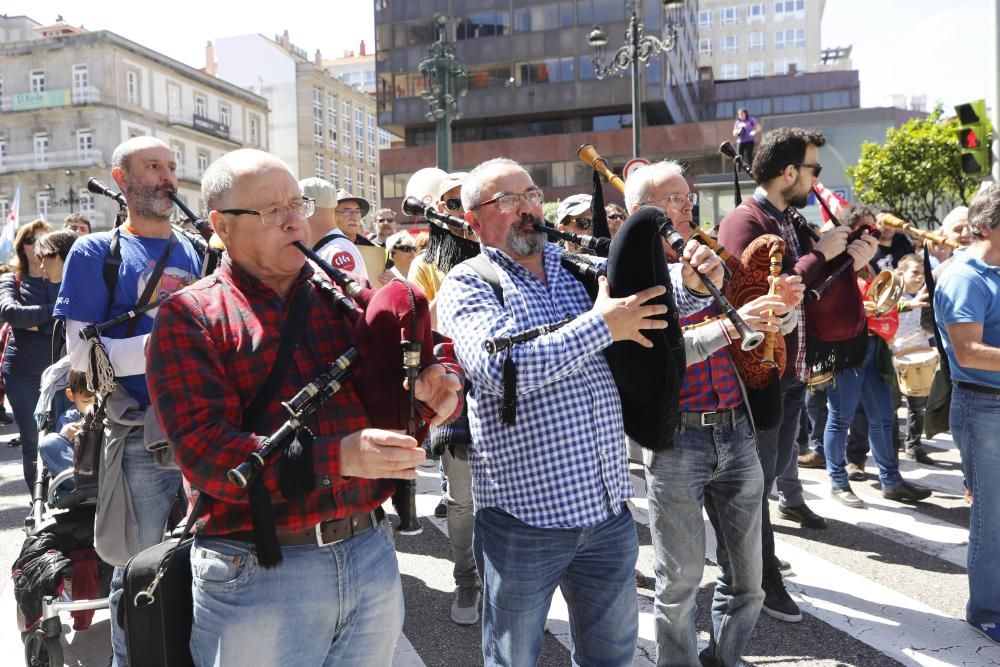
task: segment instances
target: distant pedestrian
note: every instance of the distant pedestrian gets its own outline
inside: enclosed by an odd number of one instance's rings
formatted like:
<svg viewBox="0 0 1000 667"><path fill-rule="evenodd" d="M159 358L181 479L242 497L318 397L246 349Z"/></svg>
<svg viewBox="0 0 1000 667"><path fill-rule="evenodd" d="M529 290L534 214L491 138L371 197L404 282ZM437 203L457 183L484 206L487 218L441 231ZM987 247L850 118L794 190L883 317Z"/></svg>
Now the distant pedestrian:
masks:
<svg viewBox="0 0 1000 667"><path fill-rule="evenodd" d="M740 108L737 113L737 117L733 131L733 136L737 138L737 145L739 154L746 162L748 166L752 165L756 138L761 132L762 127L758 119L750 115L747 108Z"/></svg>

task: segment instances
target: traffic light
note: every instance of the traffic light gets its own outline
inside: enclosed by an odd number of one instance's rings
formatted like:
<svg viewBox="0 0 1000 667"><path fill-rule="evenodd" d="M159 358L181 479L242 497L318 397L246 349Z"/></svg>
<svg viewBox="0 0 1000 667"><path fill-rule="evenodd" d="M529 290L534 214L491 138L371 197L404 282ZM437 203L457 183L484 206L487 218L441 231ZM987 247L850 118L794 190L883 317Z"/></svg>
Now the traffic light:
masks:
<svg viewBox="0 0 1000 667"><path fill-rule="evenodd" d="M972 175L979 175L989 172L991 165L991 147L990 126L987 118L985 100L977 100L972 102L959 105L955 107L959 122L958 136L961 148L961 166L964 173Z"/></svg>

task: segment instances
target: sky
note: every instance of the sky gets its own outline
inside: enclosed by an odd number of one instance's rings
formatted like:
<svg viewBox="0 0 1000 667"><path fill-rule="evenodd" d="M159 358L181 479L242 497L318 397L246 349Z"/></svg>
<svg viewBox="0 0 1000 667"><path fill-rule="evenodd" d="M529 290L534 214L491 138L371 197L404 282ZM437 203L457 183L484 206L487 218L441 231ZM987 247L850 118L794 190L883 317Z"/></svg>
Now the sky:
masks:
<svg viewBox="0 0 1000 667"><path fill-rule="evenodd" d="M941 100L950 114L952 105L984 97L992 107L996 103L995 26L990 0L826 0L821 42L824 47L853 45L852 64L860 71L862 107L888 106L891 94L927 95L928 109ZM68 22L94 30L107 29L195 67L204 67L205 43L212 39L258 32L271 37L287 28L292 42L312 56L318 47L326 58L340 56L345 49L357 50L363 38L370 54L374 48L373 0L285 0L279 3L239 3L181 0L159 3L113 0L92 3L46 0L3 0L3 11L9 15L25 14L43 23L53 22L60 12Z"/></svg>

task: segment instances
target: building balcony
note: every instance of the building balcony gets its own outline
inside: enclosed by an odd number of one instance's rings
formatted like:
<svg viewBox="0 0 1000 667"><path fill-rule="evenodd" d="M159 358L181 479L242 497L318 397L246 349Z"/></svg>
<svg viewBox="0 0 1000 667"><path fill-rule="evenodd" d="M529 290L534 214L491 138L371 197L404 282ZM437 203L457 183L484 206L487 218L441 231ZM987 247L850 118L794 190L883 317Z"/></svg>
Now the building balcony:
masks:
<svg viewBox="0 0 1000 667"><path fill-rule="evenodd" d="M103 152L96 149L79 150L48 151L43 153L31 153L0 156L0 174L8 173L77 167L85 167L103 164Z"/></svg>
<svg viewBox="0 0 1000 667"><path fill-rule="evenodd" d="M24 111L99 103L102 98L100 89L93 87L80 87L78 88L53 90L35 93L26 92L0 97L0 111Z"/></svg>

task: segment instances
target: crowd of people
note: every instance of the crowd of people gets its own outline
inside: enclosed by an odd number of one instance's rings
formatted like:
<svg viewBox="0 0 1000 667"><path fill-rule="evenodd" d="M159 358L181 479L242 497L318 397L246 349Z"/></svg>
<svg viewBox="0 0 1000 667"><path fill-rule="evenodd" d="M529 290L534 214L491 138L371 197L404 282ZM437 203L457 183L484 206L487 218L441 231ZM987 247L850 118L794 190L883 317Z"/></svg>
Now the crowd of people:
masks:
<svg viewBox="0 0 1000 667"><path fill-rule="evenodd" d="M964 249L931 248L937 291L924 286L924 260L870 208L858 207L818 231L797 215L818 181L823 134L786 127L766 132L742 111L734 132L759 184L754 194L722 218L717 241L737 258L763 237L782 246L781 269L729 317L712 296L733 269L693 234L697 193L691 192L683 165L668 159L633 171L625 184L623 205L598 206L588 193L565 197L551 222L565 232L589 236L604 221L612 239L609 259L590 256L570 241L550 243L543 228L543 192L519 163L507 158L490 159L465 172L419 171L406 192L454 221L418 235L399 229L392 209L377 209L369 235L363 225L372 203L317 177L298 180L279 158L250 148L227 153L206 169L201 189L222 262L209 276L192 242L171 225L177 168L169 146L149 136L130 139L114 150L111 175L128 203L123 225L95 235L78 215L57 231L41 219L18 230L12 271L0 278L0 316L8 330L2 371L31 489L39 443L34 415L43 371L58 357L69 355L68 409L39 446L50 475L69 468L81 416L94 408L94 344L105 348L117 386L97 399L106 414L94 547L114 571L110 603L116 620L128 559L161 541L175 503L193 511L191 656L196 664L390 664L405 614L400 577L384 503L430 454L441 459L442 505L454 558L453 623L482 626L482 657L487 665L533 665L541 652L547 609L558 587L568 603L574 664L631 665L637 640L637 534L631 511L630 446L642 452L654 555L656 660L659 665L738 665L760 613L794 624L803 616L784 586L770 521L769 492L777 486L779 515L816 531L827 525L806 503L797 468L825 466L832 498L853 509L866 507L849 484L863 478L870 450L885 499L912 504L931 494L899 474L898 454L933 464L920 442L926 398L901 395L884 360L915 345L942 344L954 383L951 420L971 500L968 623L1000 643L1000 594L992 568L1000 552L997 426L1000 389L1000 281L1000 186L992 185L946 218L942 233ZM438 333L406 385L415 413L431 428L424 442L374 418L401 387L354 378L293 425L297 436L270 461L261 449L290 416L285 402L354 347L369 355L399 355L398 345L375 350L367 337L380 317L404 317L389 329L411 342L422 312ZM784 366L763 391L751 382L736 348L750 331L782 343ZM698 649L694 607L705 565L705 512L719 543L709 645ZM658 413L637 416L624 373L635 358L664 363L654 381ZM865 299L871 279L882 270L898 271L903 297L888 319ZM226 476L256 452L262 461L246 491ZM344 274L361 284L364 316L343 305ZM627 295L609 281L649 270L658 278ZM148 304L158 306L84 339L80 331ZM835 323L802 297L825 281ZM113 665L130 659L122 627L112 621ZM581 259L608 273L586 285L572 266ZM905 439L898 434L896 409L906 403ZM664 219L681 240L660 243ZM512 341L502 353L489 353L496 340Z"/></svg>

